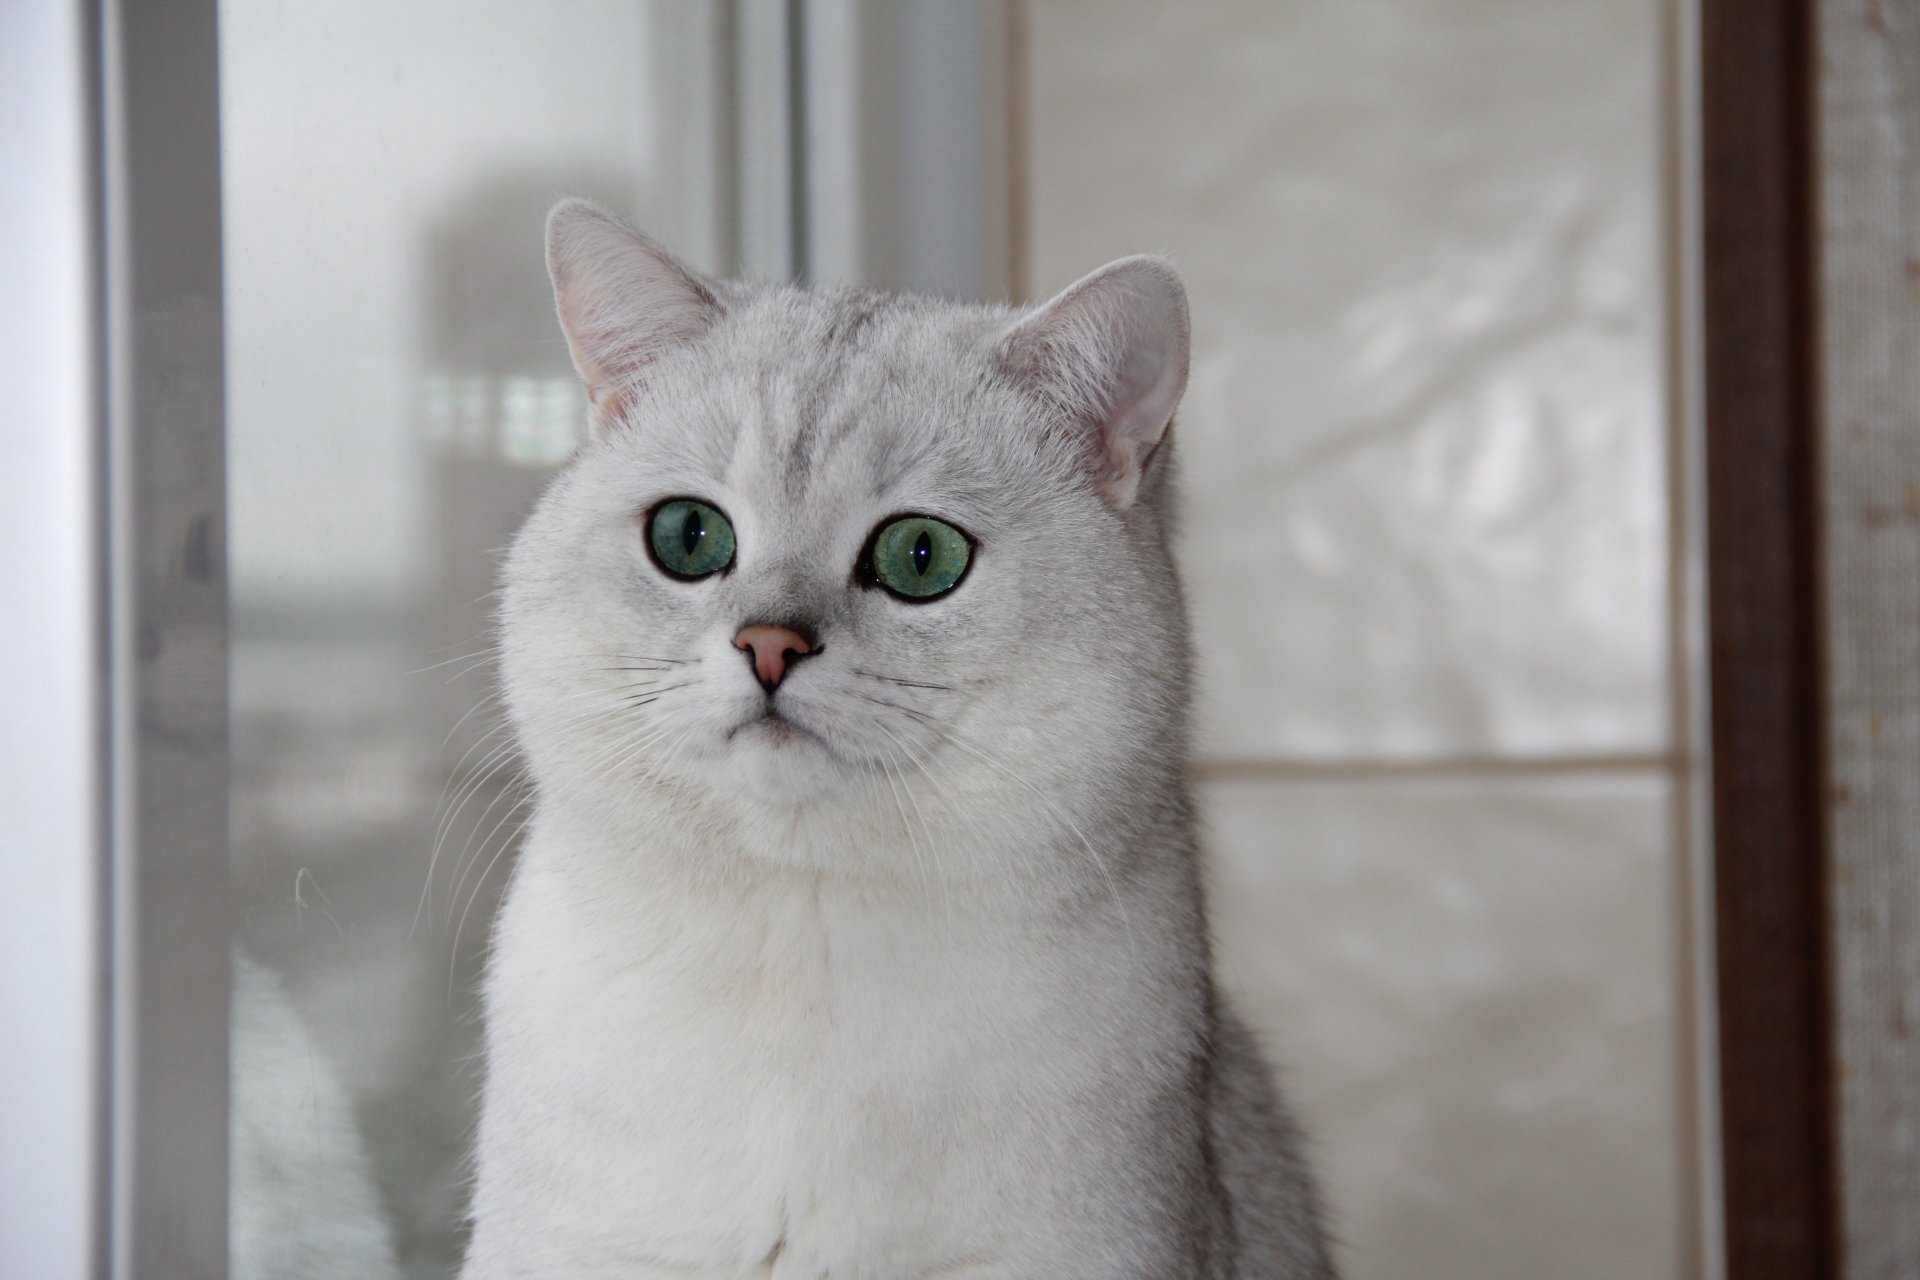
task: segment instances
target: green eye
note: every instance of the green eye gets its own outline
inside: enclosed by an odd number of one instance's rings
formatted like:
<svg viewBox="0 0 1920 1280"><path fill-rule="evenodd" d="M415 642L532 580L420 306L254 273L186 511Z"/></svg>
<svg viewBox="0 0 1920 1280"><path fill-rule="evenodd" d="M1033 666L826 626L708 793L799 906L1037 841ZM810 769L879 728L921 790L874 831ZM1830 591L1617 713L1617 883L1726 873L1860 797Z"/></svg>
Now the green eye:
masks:
<svg viewBox="0 0 1920 1280"><path fill-rule="evenodd" d="M674 499L660 505L651 516L648 532L648 541L656 560L663 569L673 576L690 579L705 577L727 567L732 562L735 546L734 531L726 516L709 504L694 499Z"/></svg>
<svg viewBox="0 0 1920 1280"><path fill-rule="evenodd" d="M874 540L870 568L877 582L898 596L911 600L924 600L951 590L963 577L970 563L971 545L965 534L949 524L924 516L906 516L892 521L880 528Z"/></svg>

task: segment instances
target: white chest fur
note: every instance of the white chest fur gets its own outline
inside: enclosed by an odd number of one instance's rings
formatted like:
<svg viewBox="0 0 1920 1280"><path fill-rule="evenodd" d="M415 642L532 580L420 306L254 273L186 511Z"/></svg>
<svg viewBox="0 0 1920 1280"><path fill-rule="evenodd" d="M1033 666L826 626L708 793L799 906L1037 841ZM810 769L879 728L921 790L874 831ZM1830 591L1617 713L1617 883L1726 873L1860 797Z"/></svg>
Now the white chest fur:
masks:
<svg viewBox="0 0 1920 1280"><path fill-rule="evenodd" d="M1096 920L1071 927L1005 920L956 900L921 903L799 873L722 886L631 877L619 888L584 888L558 850L536 838L526 852L501 923L489 992L489 1058L470 1280L510 1275L859 1277L1125 1274L1140 1260L1128 1223L1152 1230L1129 1201L1129 1178L1160 1082L1184 1067L1186 1019L1162 1006L1152 940Z"/></svg>

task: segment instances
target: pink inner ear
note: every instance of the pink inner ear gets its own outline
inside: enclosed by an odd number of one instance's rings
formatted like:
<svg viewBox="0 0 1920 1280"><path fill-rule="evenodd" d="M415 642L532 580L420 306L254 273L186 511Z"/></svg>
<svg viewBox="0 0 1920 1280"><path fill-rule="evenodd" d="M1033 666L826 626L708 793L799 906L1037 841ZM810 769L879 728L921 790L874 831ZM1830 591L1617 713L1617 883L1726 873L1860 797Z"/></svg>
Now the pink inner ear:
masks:
<svg viewBox="0 0 1920 1280"><path fill-rule="evenodd" d="M645 367L665 351L696 339L714 323L722 310L714 292L701 279L648 238L611 215L582 201L569 201L555 207L548 220L548 260L560 321L575 366L586 385L596 434L616 420L628 395L641 383Z"/></svg>
<svg viewBox="0 0 1920 1280"><path fill-rule="evenodd" d="M1137 494L1141 471L1162 438L1185 385L1188 367L1188 324L1184 290L1173 270L1156 258L1139 257L1116 262L1071 287L1019 325L1010 335L1004 363L1008 370L1061 409L1063 416L1087 434L1091 469L1101 493L1121 510L1131 506Z"/></svg>

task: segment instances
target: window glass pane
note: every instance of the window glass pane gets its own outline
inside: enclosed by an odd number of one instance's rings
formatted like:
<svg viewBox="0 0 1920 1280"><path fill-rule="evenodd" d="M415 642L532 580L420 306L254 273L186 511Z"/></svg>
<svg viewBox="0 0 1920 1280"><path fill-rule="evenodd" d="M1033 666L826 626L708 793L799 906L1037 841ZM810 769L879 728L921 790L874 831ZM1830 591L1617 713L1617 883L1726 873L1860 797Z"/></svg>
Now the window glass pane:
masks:
<svg viewBox="0 0 1920 1280"><path fill-rule="evenodd" d="M704 6L607 0L387 4L336 0L322 5L223 4L220 16L232 561L232 826L235 953L233 1235L235 1276L446 1276L458 1262L464 1146L479 1080L475 982L521 808L491 695L490 598L498 554L583 420L581 397L553 317L541 252L542 215L559 194L588 194L635 218L703 265L722 268L712 156L686 144L688 125L710 109L700 71L719 55Z"/></svg>
<svg viewBox="0 0 1920 1280"><path fill-rule="evenodd" d="M1026 7L1026 256L1032 292L1043 297L1110 256L1155 247L1171 253L1191 289L1194 363L1176 429L1184 485L1183 562L1198 653L1197 772L1222 987L1275 1049L1314 1148L1351 1279L1690 1275L1688 964L1674 921L1684 920L1686 769L1672 738L1669 673L1687 626L1666 609L1677 557L1664 464L1682 445L1663 410L1660 33L1666 7L1636 0L1573 4L1221 0L1180 7L1051 0Z"/></svg>
<svg viewBox="0 0 1920 1280"><path fill-rule="evenodd" d="M235 1276L447 1276L457 1264L480 1039L475 988L526 800L498 714L488 647L498 558L584 419L539 252L543 212L563 193L598 197L704 268L899 284L972 252L952 176L978 162L981 224L1007 228L959 287L999 280L998 251L1018 260L1014 293L1040 299L1111 257L1148 248L1171 252L1193 292L1195 362L1178 429L1188 498L1182 547L1200 654L1199 781L1224 985L1281 1052L1349 1249L1350 1275L1677 1274L1689 1234L1687 1053L1675 870L1686 850L1667 672L1683 641L1666 609L1675 554L1663 465L1677 444L1662 410L1657 7L1631 0L1560 9L1227 1L1184 9L1066 0L1023 6L776 6L666 0L222 6L232 604ZM978 123L963 119L975 55L994 85ZM1541 1178L1570 1149L1578 1168Z"/></svg>

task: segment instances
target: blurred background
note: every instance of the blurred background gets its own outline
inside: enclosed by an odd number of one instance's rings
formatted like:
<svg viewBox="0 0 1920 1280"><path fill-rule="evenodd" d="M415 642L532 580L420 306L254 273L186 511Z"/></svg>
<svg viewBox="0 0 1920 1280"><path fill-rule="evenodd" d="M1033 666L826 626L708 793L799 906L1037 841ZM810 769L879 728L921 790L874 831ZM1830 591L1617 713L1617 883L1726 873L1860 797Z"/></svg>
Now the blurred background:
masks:
<svg viewBox="0 0 1920 1280"><path fill-rule="evenodd" d="M328 5L219 5L231 608L232 853L236 944L279 1014L252 1037L290 1037L330 1120L282 1125L258 1140L365 1188L403 1275L447 1277L459 1259L465 1149L478 1085L475 984L524 807L491 700L490 599L500 551L580 429L583 405L553 318L539 242L544 209L563 193L597 197L706 270L1038 301L1108 259L1142 249L1170 254L1192 289L1195 366L1178 426L1187 495L1181 550L1201 647L1198 759L1223 977L1273 1049L1315 1142L1350 1278L1681 1278L1703 1273L1695 1045L1688 626L1669 383L1666 0L1202 0L1177 6L1090 0L567 0L336 0ZM251 1132L246 1032L236 1045L236 1152Z"/></svg>

